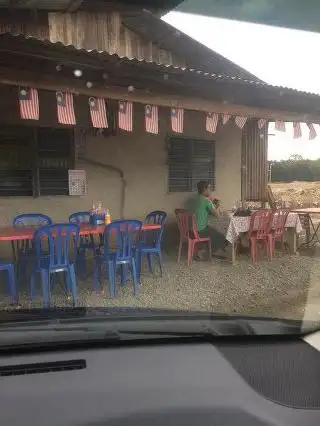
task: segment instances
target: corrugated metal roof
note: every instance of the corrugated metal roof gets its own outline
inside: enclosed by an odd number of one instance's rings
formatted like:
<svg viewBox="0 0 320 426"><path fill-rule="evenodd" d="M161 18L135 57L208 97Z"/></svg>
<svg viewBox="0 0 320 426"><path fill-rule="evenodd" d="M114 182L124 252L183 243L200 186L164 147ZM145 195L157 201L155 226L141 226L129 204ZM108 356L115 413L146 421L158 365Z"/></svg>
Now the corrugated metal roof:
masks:
<svg viewBox="0 0 320 426"><path fill-rule="evenodd" d="M53 51L59 51L63 53L75 53L78 60L84 60L83 65L85 65L85 57L91 58L95 58L100 61L105 61L113 63L129 64L144 67L145 69L162 71L165 74L172 75L187 74L201 78L216 81L247 85L252 87L269 88L278 90L280 95L287 93L294 93L305 96L320 97L320 95L314 93L301 91L283 86L278 86L254 80L246 79L225 74L204 71L192 68L183 68L171 65L166 65L141 59L133 58L129 58L125 56L120 56L116 54L109 54L108 52L95 50L79 49L72 45L66 45L60 42L52 42L49 40L40 40L34 37L19 34L5 33L0 35L0 52L1 50L1 43L8 41L20 43L27 43L34 47L44 47ZM79 54L85 55L81 59Z"/></svg>
<svg viewBox="0 0 320 426"><path fill-rule="evenodd" d="M157 46L167 50L183 58L188 67L198 67L205 71L213 71L223 74L230 74L238 77L260 81L260 79L230 60L194 39L151 13L147 11L130 11L129 9L121 13L123 24L130 29L155 43Z"/></svg>

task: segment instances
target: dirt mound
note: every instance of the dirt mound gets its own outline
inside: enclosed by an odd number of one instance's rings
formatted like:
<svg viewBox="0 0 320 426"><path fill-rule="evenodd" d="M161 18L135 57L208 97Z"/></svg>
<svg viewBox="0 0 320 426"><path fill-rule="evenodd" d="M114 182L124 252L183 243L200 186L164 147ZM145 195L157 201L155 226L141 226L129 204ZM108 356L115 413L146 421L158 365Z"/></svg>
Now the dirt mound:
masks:
<svg viewBox="0 0 320 426"><path fill-rule="evenodd" d="M305 182L296 181L288 183L276 183L270 184L277 204L281 204L284 202L292 208L315 207L320 207L320 182Z"/></svg>

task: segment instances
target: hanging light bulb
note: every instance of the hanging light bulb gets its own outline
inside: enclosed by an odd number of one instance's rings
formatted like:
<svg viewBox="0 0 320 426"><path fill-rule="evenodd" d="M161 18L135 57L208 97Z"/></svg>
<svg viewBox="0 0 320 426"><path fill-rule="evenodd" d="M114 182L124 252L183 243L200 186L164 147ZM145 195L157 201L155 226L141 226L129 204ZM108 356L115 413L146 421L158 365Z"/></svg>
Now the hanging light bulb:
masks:
<svg viewBox="0 0 320 426"><path fill-rule="evenodd" d="M131 85L129 86L128 87L128 92L133 92L134 91L134 87Z"/></svg>
<svg viewBox="0 0 320 426"><path fill-rule="evenodd" d="M57 64L56 67L56 71L58 72L62 70L62 66L59 64Z"/></svg>
<svg viewBox="0 0 320 426"><path fill-rule="evenodd" d="M81 77L83 73L82 70L78 69L75 69L73 72L76 77Z"/></svg>
<svg viewBox="0 0 320 426"><path fill-rule="evenodd" d="M86 84L87 89L88 88L92 88L93 85L92 82L88 81Z"/></svg>

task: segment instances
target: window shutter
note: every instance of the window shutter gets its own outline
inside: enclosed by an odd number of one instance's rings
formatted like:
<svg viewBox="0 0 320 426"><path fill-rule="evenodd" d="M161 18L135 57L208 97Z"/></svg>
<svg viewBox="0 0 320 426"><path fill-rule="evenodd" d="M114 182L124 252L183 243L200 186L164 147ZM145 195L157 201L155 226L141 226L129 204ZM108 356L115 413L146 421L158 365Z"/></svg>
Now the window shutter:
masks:
<svg viewBox="0 0 320 426"><path fill-rule="evenodd" d="M71 149L71 132L64 129L53 129L41 128L38 133L38 168L39 172L38 176L39 182L39 195L45 196L48 195L69 195L69 187L68 170L74 166L71 163L72 154Z"/></svg>
<svg viewBox="0 0 320 426"><path fill-rule="evenodd" d="M193 145L192 168L192 189L194 192L197 188L197 183L202 180L209 182L214 189L215 185L215 146L214 142L210 141L200 141L196 140Z"/></svg>
<svg viewBox="0 0 320 426"><path fill-rule="evenodd" d="M33 175L32 152L33 130L27 127L23 128L11 126L11 127L2 126L0 130L0 196L33 196Z"/></svg>
<svg viewBox="0 0 320 426"><path fill-rule="evenodd" d="M169 192L186 192L191 191L190 161L191 147L190 140L186 139L178 138L170 138L169 155L169 177L168 181L169 185Z"/></svg>
<svg viewBox="0 0 320 426"><path fill-rule="evenodd" d="M214 141L195 140L191 139L177 138L171 138L170 140L168 157L169 173L168 180L169 192L189 192L197 190L197 183L201 180L208 181L214 189L215 183L215 145Z"/></svg>

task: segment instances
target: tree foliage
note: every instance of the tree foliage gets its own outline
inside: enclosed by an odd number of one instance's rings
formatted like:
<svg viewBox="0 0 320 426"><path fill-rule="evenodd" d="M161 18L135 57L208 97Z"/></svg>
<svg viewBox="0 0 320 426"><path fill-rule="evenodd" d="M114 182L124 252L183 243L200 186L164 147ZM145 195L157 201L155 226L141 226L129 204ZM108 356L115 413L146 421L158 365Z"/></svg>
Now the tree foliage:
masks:
<svg viewBox="0 0 320 426"><path fill-rule="evenodd" d="M312 160L304 159L299 155L291 155L289 159L276 162L270 162L271 170L271 182L281 182L304 181L320 181L320 158L316 160Z"/></svg>

